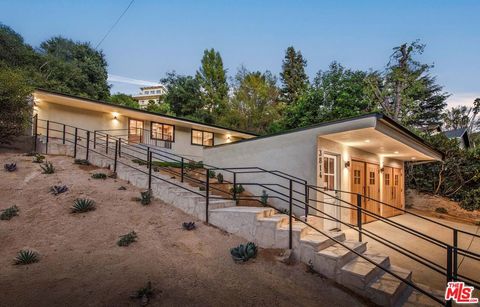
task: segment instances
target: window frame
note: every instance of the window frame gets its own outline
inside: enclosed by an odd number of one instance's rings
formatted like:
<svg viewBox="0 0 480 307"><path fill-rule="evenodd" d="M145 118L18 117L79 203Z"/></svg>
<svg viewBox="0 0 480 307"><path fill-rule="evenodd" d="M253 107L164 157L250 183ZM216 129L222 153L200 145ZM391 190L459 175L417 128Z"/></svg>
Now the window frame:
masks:
<svg viewBox="0 0 480 307"><path fill-rule="evenodd" d="M191 128L191 145L197 146L212 147L215 145L215 140L214 142L215 134L214 132L201 130ZM196 132L201 132L201 134L202 144L198 144L193 142L193 134L194 130ZM204 142L205 141L204 137L204 133L211 133L212 135L212 145L205 145Z"/></svg>
<svg viewBox="0 0 480 307"><path fill-rule="evenodd" d="M163 141L174 143L175 141L175 132L176 128L175 125L162 123L158 122L151 121L150 124L150 139L154 140ZM164 139L163 136L163 126L165 125L173 127L173 131L172 140ZM161 125L162 137L163 138L154 138L153 135L153 125L156 124Z"/></svg>

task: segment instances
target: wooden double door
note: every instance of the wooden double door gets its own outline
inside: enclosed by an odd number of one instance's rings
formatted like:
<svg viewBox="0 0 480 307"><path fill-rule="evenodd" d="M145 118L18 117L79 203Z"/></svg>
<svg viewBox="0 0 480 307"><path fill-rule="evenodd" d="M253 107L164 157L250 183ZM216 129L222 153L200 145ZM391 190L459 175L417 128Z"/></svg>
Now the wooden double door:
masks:
<svg viewBox="0 0 480 307"><path fill-rule="evenodd" d="M133 119L129 119L128 124L128 139L129 143L142 143L144 140L144 122L140 120Z"/></svg>
<svg viewBox="0 0 480 307"><path fill-rule="evenodd" d="M389 217L401 213L393 208L382 204L380 200L392 206L402 208L403 183L401 169L389 167L384 167L383 173L380 172L380 168L378 164L371 163L353 160L351 167L351 190L353 193L351 199L351 203L356 205L358 201L357 194L363 195L361 202L362 208L370 212L385 217ZM367 223L376 220L374 216L362 213L362 223ZM357 225L357 214L356 210L352 210L351 223ZM381 190L382 188L383 197L381 197ZM380 180L380 176L383 176L382 180Z"/></svg>

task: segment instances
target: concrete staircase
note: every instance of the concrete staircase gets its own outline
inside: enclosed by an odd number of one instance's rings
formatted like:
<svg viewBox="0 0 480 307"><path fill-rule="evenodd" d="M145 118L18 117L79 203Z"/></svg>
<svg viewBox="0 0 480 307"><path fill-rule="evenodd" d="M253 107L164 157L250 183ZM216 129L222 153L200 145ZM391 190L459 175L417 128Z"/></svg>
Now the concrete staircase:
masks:
<svg viewBox="0 0 480 307"><path fill-rule="evenodd" d="M320 233L302 222L294 221L292 225L293 233L292 245L295 258L310 266L316 271L381 306L428 306L435 305L435 302L381 269L380 267L386 268L407 280L411 281L412 272L391 264L388 256L367 251L367 242L346 240L344 232L330 232ZM279 214L275 209L260 207L249 207L235 206L235 201L211 199L209 203L209 223L226 231L254 242L264 248L277 248L284 249L288 248L289 238L289 215ZM157 172L153 174L161 179L152 178L152 190L154 197L162 200L201 220L206 221L205 191L201 191L187 183L182 183L168 176ZM148 185L147 167L131 163L131 159L121 158L117 166L117 177L126 180L136 186L147 189ZM107 158L90 151L89 162L100 167L113 167L112 153ZM49 143L49 153L73 155L72 146ZM375 262L378 266L374 265L355 254L352 250ZM85 150L80 148L77 152L77 157L85 157ZM337 242L340 242L350 249L348 249ZM137 170L128 166L134 166Z"/></svg>

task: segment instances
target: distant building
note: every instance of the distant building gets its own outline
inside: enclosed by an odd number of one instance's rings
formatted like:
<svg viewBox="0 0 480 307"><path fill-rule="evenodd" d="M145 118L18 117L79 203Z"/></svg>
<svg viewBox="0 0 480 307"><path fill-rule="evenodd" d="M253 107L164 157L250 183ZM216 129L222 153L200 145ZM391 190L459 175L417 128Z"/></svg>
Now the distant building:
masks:
<svg viewBox="0 0 480 307"><path fill-rule="evenodd" d="M446 137L450 139L455 139L459 140L460 148L470 148L471 146L471 142L466 128L457 128L459 129L455 129L443 132Z"/></svg>
<svg viewBox="0 0 480 307"><path fill-rule="evenodd" d="M150 101L154 101L156 103L160 103L163 99L163 97L166 93L166 89L164 85L158 84L160 85L144 87L140 88L140 93L132 96L135 100L137 100L141 108L145 108L149 103Z"/></svg>

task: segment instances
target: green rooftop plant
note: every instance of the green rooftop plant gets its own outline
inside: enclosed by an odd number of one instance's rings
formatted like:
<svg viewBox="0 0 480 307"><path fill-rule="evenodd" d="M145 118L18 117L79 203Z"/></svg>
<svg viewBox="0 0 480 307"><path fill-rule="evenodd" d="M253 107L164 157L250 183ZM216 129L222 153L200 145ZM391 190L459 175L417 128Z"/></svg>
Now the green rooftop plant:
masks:
<svg viewBox="0 0 480 307"><path fill-rule="evenodd" d="M19 209L18 208L16 205L14 205L4 210L3 209L0 215L0 220L9 220L15 216L18 216Z"/></svg>
<svg viewBox="0 0 480 307"><path fill-rule="evenodd" d="M268 195L266 191L264 190L262 190L262 194L260 198L260 201L262 205L266 206L268 201L269 196Z"/></svg>
<svg viewBox="0 0 480 307"><path fill-rule="evenodd" d="M91 178L96 179L103 179L103 180L107 179L107 175L103 173L93 173L91 176Z"/></svg>
<svg viewBox="0 0 480 307"><path fill-rule="evenodd" d="M65 192L68 191L68 187L65 185L63 185L59 186L55 185L50 188L50 192L56 196Z"/></svg>
<svg viewBox="0 0 480 307"><path fill-rule="evenodd" d="M137 235L135 231L132 231L124 235L120 236L120 238L117 242L117 245L120 246L127 246L136 241L137 239Z"/></svg>
<svg viewBox="0 0 480 307"><path fill-rule="evenodd" d="M4 169L8 172L12 172L16 170L17 169L16 167L16 163L9 163L11 164L6 164L4 165Z"/></svg>
<svg viewBox="0 0 480 307"><path fill-rule="evenodd" d="M82 213L95 210L95 203L93 200L84 198L77 198L79 199L75 199L74 203L71 209L71 212L74 213Z"/></svg>
<svg viewBox="0 0 480 307"><path fill-rule="evenodd" d="M55 168L52 163L47 161L42 165L40 166L43 171L43 174L51 174L55 173Z"/></svg>
<svg viewBox="0 0 480 307"><path fill-rule="evenodd" d="M195 222L184 222L182 225L183 229L190 231L195 229L196 227Z"/></svg>
<svg viewBox="0 0 480 307"><path fill-rule="evenodd" d="M254 242L249 242L245 245L241 244L238 246L231 249L230 252L234 261L237 262L245 262L252 258L256 257L257 253L257 247Z"/></svg>
<svg viewBox="0 0 480 307"><path fill-rule="evenodd" d="M238 184L236 185L231 188L230 189L230 193L233 193L240 194L245 191L245 190L241 184Z"/></svg>
<svg viewBox="0 0 480 307"><path fill-rule="evenodd" d="M141 197L140 201L142 205L148 205L150 204L152 199L152 195L151 190L141 191Z"/></svg>
<svg viewBox="0 0 480 307"><path fill-rule="evenodd" d="M74 162L74 164L85 165L90 165L90 162L88 160L84 159L75 159Z"/></svg>
<svg viewBox="0 0 480 307"><path fill-rule="evenodd" d="M214 170L208 170L208 174L209 178L213 179L214 178L216 177L216 174Z"/></svg>
<svg viewBox="0 0 480 307"><path fill-rule="evenodd" d="M45 158L46 157L40 154L36 153L34 156L33 161L31 162L36 163L43 163L43 162Z"/></svg>
<svg viewBox="0 0 480 307"><path fill-rule="evenodd" d="M218 173L217 175L217 179L218 183L223 183L224 179L223 175L222 173Z"/></svg>
<svg viewBox="0 0 480 307"><path fill-rule="evenodd" d="M37 262L39 261L39 255L37 252L30 250L20 250L14 260L14 264L17 265L25 265Z"/></svg>
<svg viewBox="0 0 480 307"><path fill-rule="evenodd" d="M442 207L439 207L435 209L435 212L443 214L447 214L448 213L447 209Z"/></svg>
<svg viewBox="0 0 480 307"><path fill-rule="evenodd" d="M147 286L139 289L132 295L131 294L130 298L135 299L140 299L141 301L142 306L146 306L149 302L153 295L154 294L152 286L150 280L147 284Z"/></svg>

